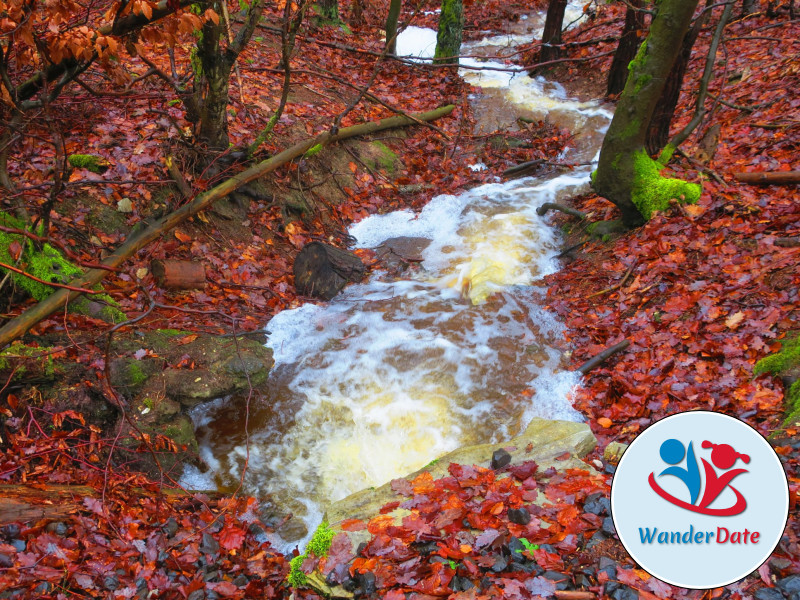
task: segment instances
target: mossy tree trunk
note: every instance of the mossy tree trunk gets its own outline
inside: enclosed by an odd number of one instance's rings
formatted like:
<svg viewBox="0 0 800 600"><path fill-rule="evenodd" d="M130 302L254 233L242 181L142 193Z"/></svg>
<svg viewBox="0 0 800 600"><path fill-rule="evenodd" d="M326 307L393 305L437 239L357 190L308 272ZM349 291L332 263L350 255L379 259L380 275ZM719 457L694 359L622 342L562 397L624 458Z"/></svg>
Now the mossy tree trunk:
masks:
<svg viewBox="0 0 800 600"><path fill-rule="evenodd" d="M434 63L457 64L461 46L464 20L462 0L442 0L441 11L438 25L437 42Z"/></svg>
<svg viewBox="0 0 800 600"><path fill-rule="evenodd" d="M205 22L198 40L197 57L197 67L195 73L195 95L196 103L199 108L199 122L197 126L197 138L213 149L221 151L227 149L229 142L227 124L230 76L239 55L248 43L260 18L263 8L263 0L253 0L248 9L246 18L235 37L227 29L227 18L222 19L223 11L220 4L216 3L214 7L220 18L216 24L210 20Z"/></svg>
<svg viewBox="0 0 800 600"><path fill-rule="evenodd" d="M317 0L316 5L316 13L325 21L336 22L340 22L338 0Z"/></svg>
<svg viewBox="0 0 800 600"><path fill-rule="evenodd" d="M385 27L387 48L387 53L391 55L396 54L396 40L399 17L402 5L402 0L390 0L389 9Z"/></svg>
<svg viewBox="0 0 800 600"><path fill-rule="evenodd" d="M618 45L614 55L609 73L607 88L607 95L613 95L621 93L624 88L628 75L628 65L634 58L641 42L640 33L644 28L644 13L641 9L643 0L629 0L627 7L625 21Z"/></svg>
<svg viewBox="0 0 800 600"><path fill-rule="evenodd" d="M659 176L662 165L650 159L645 150L646 133L667 77L681 49L681 43L687 31L698 0L661 0L647 36L629 67L629 75L614 116L603 142L598 167L593 176L593 185L598 194L606 198L619 207L626 225L635 227L650 218L653 211L666 209L670 199L682 196L688 201L696 201L700 194L699 186L674 179L666 179Z"/></svg>
<svg viewBox="0 0 800 600"><path fill-rule="evenodd" d="M655 154L665 147L669 140L670 127L675 109L679 100L684 78L694 45L700 32L707 22L712 10L706 10L699 16L684 37L681 46L680 52L668 76L649 126L646 141L646 148L651 154ZM707 9L714 0L706 0Z"/></svg>
<svg viewBox="0 0 800 600"><path fill-rule="evenodd" d="M562 31L565 12L567 4L567 0L550 0L546 16L544 28L541 41L542 45L538 57L538 63L543 63L559 59L563 56L562 43ZM533 72L538 71L535 68Z"/></svg>

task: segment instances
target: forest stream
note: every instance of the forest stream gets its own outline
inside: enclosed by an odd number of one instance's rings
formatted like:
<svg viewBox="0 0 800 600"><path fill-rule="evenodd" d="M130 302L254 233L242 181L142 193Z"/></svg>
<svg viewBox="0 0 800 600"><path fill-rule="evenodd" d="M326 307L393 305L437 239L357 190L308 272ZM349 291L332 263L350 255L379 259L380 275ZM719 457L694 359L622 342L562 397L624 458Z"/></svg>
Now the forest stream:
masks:
<svg viewBox="0 0 800 600"><path fill-rule="evenodd" d="M565 163L581 165L563 174L484 185L456 196L436 195L419 214L403 211L366 218L349 229L359 247L374 248L396 237L422 259L398 280L378 271L365 283L351 286L326 305L309 304L279 313L266 327L276 363L263 399L225 398L195 409L192 416L208 474L189 467L182 482L190 488L236 488L245 465L244 492L268 498L295 516L281 531L283 547L292 548L321 521L325 504L414 471L459 446L505 440L520 432L533 416L581 421L568 398L579 378L565 369L559 345L563 329L542 306L545 290L536 282L558 268L559 235L535 211L541 204L584 192L612 112L598 102L571 100L559 84L502 70L472 70L462 67L508 67L487 57L513 52L516 44L540 35L542 15L520 20L520 35L509 34L463 45L460 75L483 91L470 97L483 132L512 125L518 116L545 119L571 131L574 136L560 158ZM433 54L435 31L409 27L398 40L398 53L425 58ZM570 4L565 24L580 18L581 8Z"/></svg>

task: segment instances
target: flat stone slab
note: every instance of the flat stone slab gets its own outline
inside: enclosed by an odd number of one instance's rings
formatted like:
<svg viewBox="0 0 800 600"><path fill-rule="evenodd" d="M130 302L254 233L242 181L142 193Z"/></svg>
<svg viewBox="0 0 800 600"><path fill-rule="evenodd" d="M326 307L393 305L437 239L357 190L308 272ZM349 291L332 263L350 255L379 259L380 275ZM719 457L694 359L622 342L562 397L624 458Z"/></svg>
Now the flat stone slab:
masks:
<svg viewBox="0 0 800 600"><path fill-rule="evenodd" d="M571 468L592 469L587 464L579 460L590 452L597 445L597 441L587 424L534 418L522 434L506 442L462 447L442 456L431 464L404 477L410 481L423 472L428 472L436 479L449 476L448 467L450 463L473 465L490 468L493 453L502 448L511 455L510 465L518 465L532 460L539 464L539 473L551 467L559 471ZM362 490L330 505L326 511L326 519L332 528L345 519L358 519L366 521L379 514L380 508L390 502L406 499L392 490L390 482L377 488ZM569 458L562 458L565 453L569 453Z"/></svg>

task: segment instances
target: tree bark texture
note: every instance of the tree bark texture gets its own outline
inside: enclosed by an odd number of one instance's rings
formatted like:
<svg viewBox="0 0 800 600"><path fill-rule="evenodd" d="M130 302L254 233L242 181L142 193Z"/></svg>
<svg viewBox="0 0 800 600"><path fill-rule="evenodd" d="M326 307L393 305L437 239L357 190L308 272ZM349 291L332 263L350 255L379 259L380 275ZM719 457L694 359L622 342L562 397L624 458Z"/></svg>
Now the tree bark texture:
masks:
<svg viewBox="0 0 800 600"><path fill-rule="evenodd" d="M647 151L652 154L657 154L670 140L670 127L675 109L679 100L685 75L694 45L700 32L707 22L712 10L706 10L695 22L685 35L681 43L680 52L667 78L664 88L657 104L647 132L646 145ZM707 0L707 7L713 0Z"/></svg>
<svg viewBox="0 0 800 600"><path fill-rule="evenodd" d="M745 183L756 185L793 185L800 184L800 171L779 171L775 172L738 172L733 174L734 178L738 181Z"/></svg>
<svg viewBox="0 0 800 600"><path fill-rule="evenodd" d="M151 261L151 269L154 278L160 287L164 289L183 290L204 288L206 281L205 267L203 262L171 259Z"/></svg>
<svg viewBox="0 0 800 600"><path fill-rule="evenodd" d="M238 188L267 174L303 155L314 146L324 146L337 141L388 129L411 125L421 121L431 121L450 114L454 108L453 104L411 116L397 116L343 128L334 135L327 131L299 143L264 161L257 164L199 195L173 212L163 217L125 241L119 248L101 262L104 267L117 268L136 252L188 218L211 206L218 200L227 196ZM63 310L64 306L82 294L61 288L0 328L0 350L19 337L36 324L57 310ZM108 269L91 269L71 283L73 287L88 289L101 282L109 273Z"/></svg>
<svg viewBox="0 0 800 600"><path fill-rule="evenodd" d="M659 175L655 165L644 152L647 129L663 89L665 81L677 57L697 4L697 0L661 0L651 25L649 34L631 63L628 79L617 106L616 111L603 142L598 167L593 179L595 191L619 207L626 225L637 226L650 216L651 207L639 204L655 190L649 188L664 182L677 182L678 180L647 181L643 180ZM666 194L672 189L658 189Z"/></svg>
<svg viewBox="0 0 800 600"><path fill-rule="evenodd" d="M562 35L563 21L567 4L567 0L550 0L548 7L542 38L542 44L538 58L539 63L549 62L561 58L563 54L563 50L561 46L562 40Z"/></svg>
<svg viewBox="0 0 800 600"><path fill-rule="evenodd" d="M462 41L463 27L464 22L462 0L442 0L441 11L438 24L437 41L434 63L458 64L458 57Z"/></svg>
<svg viewBox="0 0 800 600"><path fill-rule="evenodd" d="M339 12L338 0L317 0L316 4L317 6L317 14L326 21L336 22L340 21Z"/></svg>
<svg viewBox="0 0 800 600"><path fill-rule="evenodd" d="M396 54L396 40L399 17L402 5L402 0L390 0L389 9L385 27L387 48L388 48L387 53L391 55Z"/></svg>
<svg viewBox="0 0 800 600"><path fill-rule="evenodd" d="M624 88L628 75L628 65L635 57L641 41L640 33L644 28L644 12L636 9L642 8L642 0L629 0L624 24L620 39L612 61L607 84L607 95L615 95L621 93Z"/></svg>

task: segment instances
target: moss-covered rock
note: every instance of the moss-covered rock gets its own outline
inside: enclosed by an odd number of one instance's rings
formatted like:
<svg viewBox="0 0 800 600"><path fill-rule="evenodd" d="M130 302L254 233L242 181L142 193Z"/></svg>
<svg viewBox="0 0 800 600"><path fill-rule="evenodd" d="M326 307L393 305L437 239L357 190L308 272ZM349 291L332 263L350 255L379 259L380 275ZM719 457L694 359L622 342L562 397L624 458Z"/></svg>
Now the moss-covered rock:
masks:
<svg viewBox="0 0 800 600"><path fill-rule="evenodd" d="M593 222L587 225L586 231L593 237L606 241L612 236L616 234L621 234L627 231L627 228L621 220L610 220L608 221L601 221Z"/></svg>
<svg viewBox="0 0 800 600"><path fill-rule="evenodd" d="M371 168L377 170L383 170L391 175L395 174L399 165L402 165L396 153L380 141L372 141L368 147L368 155L364 158L364 162Z"/></svg>
<svg viewBox="0 0 800 600"><path fill-rule="evenodd" d="M109 366L111 383L119 393L127 399L130 410L128 416L133 425L131 433L160 434L171 440L182 450L176 454L163 455L159 459L161 469L171 467L177 462L194 460L198 446L192 422L187 413L188 409L201 403L256 388L265 382L274 363L271 350L264 346L264 340L241 337L236 339L171 329L162 329L153 331L132 333L115 338L111 351L113 356ZM138 467L147 472L156 474L159 468L150 453L139 453Z"/></svg>
<svg viewBox="0 0 800 600"><path fill-rule="evenodd" d="M592 472L593 468L580 460L596 446L597 441L587 424L534 418L522 434L508 441L495 444L484 444L459 448L433 461L421 469L404 477L410 481L424 472L430 473L434 480L450 476L449 467L451 463L489 468L494 452L502 448L510 454L510 465L518 465L530 461L537 462L539 473L543 473L553 466L553 473L575 468ZM402 502L407 498L393 489L391 482L379 487L363 490L328 506L325 512L324 521L307 547L316 556L324 556L334 539L343 534L347 536L353 549L372 537L368 530L346 531L342 528L342 522L348 519L357 519L367 522L382 513L381 508L395 501ZM302 560L296 560L292 566L296 575L290 583L309 587L328 597L352 597L341 586L331 585L318 569L309 574L301 570ZM385 514L393 519L397 526L411 512L399 507ZM498 472L498 480L507 477L508 472ZM546 501L543 495L536 502L542 503Z"/></svg>
<svg viewBox="0 0 800 600"><path fill-rule="evenodd" d="M42 245L41 249L37 249L33 241L24 236L0 231L0 262L15 266L36 278L32 278L15 272L0 268L3 275L7 272L17 288L24 291L39 302L52 294L55 288L42 282L65 284L83 273L82 269L68 261L59 250L46 243ZM69 311L115 323L124 321L128 318L118 307L116 302L107 294L97 294L90 297L80 296L69 304ZM24 230L28 228L25 223L5 213L0 212L0 224L6 227ZM103 289L97 285L96 290Z"/></svg>
<svg viewBox="0 0 800 600"><path fill-rule="evenodd" d="M769 373L781 377L785 388L785 407L786 417L783 428L800 426L800 333L796 332L788 335L782 342L781 351L764 358L755 365L754 374L758 375Z"/></svg>
<svg viewBox="0 0 800 600"><path fill-rule="evenodd" d="M66 157L70 165L76 168L83 168L97 174L103 174L111 165L106 159L98 155L80 154L73 154Z"/></svg>
<svg viewBox="0 0 800 600"><path fill-rule="evenodd" d="M0 381L29 381L42 380L51 381L64 375L66 371L65 365L53 359L53 354L58 350L51 347L39 347L29 346L17 341L0 352Z"/></svg>

